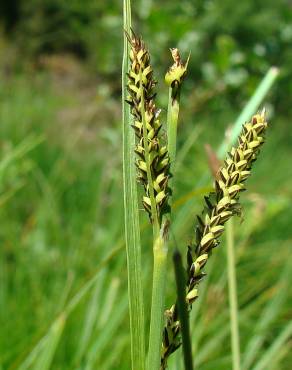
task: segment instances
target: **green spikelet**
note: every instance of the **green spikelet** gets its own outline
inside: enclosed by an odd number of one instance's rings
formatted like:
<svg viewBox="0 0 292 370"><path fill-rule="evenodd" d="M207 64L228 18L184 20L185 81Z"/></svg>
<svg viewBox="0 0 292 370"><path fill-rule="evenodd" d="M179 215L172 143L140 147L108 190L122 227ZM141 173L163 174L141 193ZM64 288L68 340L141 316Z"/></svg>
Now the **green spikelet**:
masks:
<svg viewBox="0 0 292 370"><path fill-rule="evenodd" d="M188 277L186 289L186 299L189 309L198 296L197 288L199 283L203 278L205 274L203 269L207 262L213 248L219 245L218 239L223 233L225 224L233 215L237 214L240 208L239 199L240 193L245 190L245 181L250 175L253 162L257 159L259 149L264 142L264 136L267 126L265 115L265 111L253 116L250 122L244 124L242 131L239 137L237 147L233 147L223 165L219 170L214 185L214 192L210 193L205 199L205 207L201 217L198 217L198 222L196 228L196 242L192 245L188 247L187 258L187 265ZM161 369L165 369L167 365L167 358L181 345L180 332L180 325L176 305L173 305L170 309L165 312L166 320L166 324L164 329L161 360Z"/></svg>
<svg viewBox="0 0 292 370"><path fill-rule="evenodd" d="M142 39L133 35L128 37L131 47L130 58L131 66L128 75L128 88L129 96L127 101L131 106L131 111L134 121L132 127L134 128L137 139L137 144L135 150L137 157L136 164L138 172L138 179L143 185L145 192L143 199L143 206L148 213L151 220L153 219L151 204L151 196L149 188L149 179L147 175L147 160L146 155L149 155L148 161L150 164L150 173L156 208L159 223L161 223L161 217L168 209L168 201L169 191L168 187L169 169L169 158L166 146L161 145L160 138L160 132L162 125L159 119L159 111L155 106L153 90L157 82L153 79L153 71L151 66L149 53ZM145 119L147 136L148 150L145 151L145 141L143 137L143 121L142 112L146 112L144 115ZM142 86L143 98L142 100L141 88ZM144 107L142 107L142 101L144 101Z"/></svg>

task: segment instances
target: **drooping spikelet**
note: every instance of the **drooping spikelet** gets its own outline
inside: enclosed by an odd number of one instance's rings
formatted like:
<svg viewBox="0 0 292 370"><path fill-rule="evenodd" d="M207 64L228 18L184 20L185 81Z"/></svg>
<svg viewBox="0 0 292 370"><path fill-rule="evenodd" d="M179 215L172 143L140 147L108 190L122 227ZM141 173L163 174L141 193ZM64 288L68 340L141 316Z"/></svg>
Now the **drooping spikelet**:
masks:
<svg viewBox="0 0 292 370"><path fill-rule="evenodd" d="M151 197L149 179L147 175L147 154L150 169L150 173L155 204L159 223L163 214L167 209L169 191L168 187L169 169L169 158L166 146L161 145L159 134L163 124L159 121L159 110L156 108L154 100L155 95L153 91L156 82L153 77L153 71L151 66L149 53L142 39L134 35L128 37L131 46L130 57L131 66L128 75L128 88L129 96L127 101L131 106L131 112L134 118L133 127L138 140L135 151L138 156L136 163L138 174L138 179L143 185L145 192L143 199L143 205L152 220ZM147 135L148 150L145 150L145 141L144 135L145 131ZM146 131L143 130L143 121L146 126ZM141 105L144 100L144 106Z"/></svg>
<svg viewBox="0 0 292 370"><path fill-rule="evenodd" d="M197 217L198 221L196 228L196 242L192 245L188 247L187 258L187 268L188 276L186 290L186 299L189 309L198 296L197 288L199 283L205 275L203 269L208 260L213 248L219 245L218 239L224 231L224 225L233 215L237 213L240 207L239 202L239 195L245 188L245 181L249 177L252 165L257 158L260 146L264 143L264 136L267 125L264 110L262 112L253 116L250 122L244 124L242 131L239 137L237 147L233 147L223 165L219 170L214 185L214 192L210 193L208 197L205 197L205 207L201 217ZM170 309L165 312L166 320L166 324L164 329L161 359L161 369L165 369L167 365L167 358L181 345L180 332L180 324L176 305L173 305Z"/></svg>

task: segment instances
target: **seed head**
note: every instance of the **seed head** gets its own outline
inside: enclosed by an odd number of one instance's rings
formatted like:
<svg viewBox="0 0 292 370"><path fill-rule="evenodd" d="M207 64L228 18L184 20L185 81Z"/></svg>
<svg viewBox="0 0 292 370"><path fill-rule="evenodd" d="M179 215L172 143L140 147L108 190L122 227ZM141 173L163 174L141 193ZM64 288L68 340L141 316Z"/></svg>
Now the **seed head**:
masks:
<svg viewBox="0 0 292 370"><path fill-rule="evenodd" d="M153 77L153 70L150 63L150 56L142 39L133 34L128 37L131 46L130 55L130 69L128 75L128 90L129 94L127 101L131 107L131 113L133 117L133 126L137 139L137 144L135 150L137 156L136 165L138 172L138 179L143 185L145 192L142 203L150 218L152 220L151 200L149 188L149 180L147 174L147 163L146 152L149 152L149 157L152 186L154 190L154 195L158 217L160 222L162 215L168 210L168 202L169 190L168 186L169 170L169 158L166 146L161 144L160 132L162 127L159 117L160 110L157 110L154 99L155 95L153 91L156 83ZM143 121L146 123L147 142L148 147L145 148ZM144 101L144 107L142 107L142 101ZM144 117L141 116L144 111ZM143 96L143 100L141 92L142 90Z"/></svg>
<svg viewBox="0 0 292 370"><path fill-rule="evenodd" d="M224 231L225 223L234 215L238 214L238 209L240 209L239 197L241 192L245 190L245 182L250 175L253 162L257 159L259 149L264 142L264 136L267 126L265 115L265 110L257 114L252 117L251 121L244 124L240 135L238 139L238 145L232 148L222 166L219 170L215 179L214 190L208 197L205 197L205 206L201 216L197 216L196 237L196 241L188 247L187 256L187 268L188 276L186 290L186 301L190 309L193 302L197 299L198 295L197 287L199 283L205 275L203 270L213 249L219 245L219 239ZM180 333L180 324L175 304L171 309L166 311L166 324L164 330L162 349L161 365L161 369L165 369L169 355L175 351L181 344Z"/></svg>

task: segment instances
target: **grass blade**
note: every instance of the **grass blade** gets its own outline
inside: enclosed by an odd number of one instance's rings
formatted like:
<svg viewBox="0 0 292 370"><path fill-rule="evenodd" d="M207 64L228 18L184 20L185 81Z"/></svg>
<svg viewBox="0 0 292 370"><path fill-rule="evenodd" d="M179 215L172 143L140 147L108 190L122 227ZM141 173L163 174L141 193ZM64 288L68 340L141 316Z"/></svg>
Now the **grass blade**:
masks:
<svg viewBox="0 0 292 370"><path fill-rule="evenodd" d="M66 319L65 315L60 315L58 319L56 320L52 326L42 352L38 359L38 360L33 368L35 370L49 370L51 367L57 347L61 337L64 327Z"/></svg>
<svg viewBox="0 0 292 370"><path fill-rule="evenodd" d="M18 368L18 370L30 370L28 369L37 370L46 370L50 369L55 353L63 331L66 319L66 315L60 315L54 322L51 327L49 331L41 340L36 346L26 359Z"/></svg>
<svg viewBox="0 0 292 370"><path fill-rule="evenodd" d="M123 173L124 195L125 221L125 231L127 258L128 274L128 284L129 306L130 320L131 342L131 347L132 369L144 369L145 363L144 324L143 292L142 281L140 231L137 194L136 179L136 172L134 164L134 156L135 134L130 125L130 107L126 104L125 100L127 92L127 73L129 69L129 45L126 37L124 34L124 47L122 73L122 88L123 122ZM124 24L124 28L130 35L131 29L131 9L130 0L123 0Z"/></svg>
<svg viewBox="0 0 292 370"><path fill-rule="evenodd" d="M291 276L292 270L290 261L288 261L286 266L283 271L277 285L277 291L267 306L264 311L260 316L260 319L257 324L254 331L255 333L249 342L246 350L244 356L242 368L245 370L249 369L254 361L263 343L269 327L270 325L278 314L285 302L286 298L286 294Z"/></svg>
<svg viewBox="0 0 292 370"><path fill-rule="evenodd" d="M270 347L265 353L253 369L254 370L261 370L268 369L270 364L274 359L275 357L282 348L282 347L289 338L291 338L292 334L292 323L290 320L290 322L281 332Z"/></svg>
<svg viewBox="0 0 292 370"><path fill-rule="evenodd" d="M101 331L102 335L99 335L98 337L92 344L88 349L86 355L86 364L84 367L85 370L93 370L97 369L100 364L100 359L102 352L105 348L108 343L112 341L121 323L125 316L127 307L127 300L125 295L119 302L119 309L111 318L102 328ZM113 350L113 353L108 354L107 357L117 356ZM136 370L140 369L136 366Z"/></svg>
<svg viewBox="0 0 292 370"><path fill-rule="evenodd" d="M95 284L88 307L85 317L83 330L79 342L78 349L77 353L75 357L75 362L79 364L85 355L87 349L89 345L93 330L99 314L99 310L98 299L100 296L101 290L103 286L103 282L105 274L103 273Z"/></svg>
<svg viewBox="0 0 292 370"><path fill-rule="evenodd" d="M17 368L19 370L24 370L31 369L32 364L34 363L40 354L47 345L52 332L57 336L58 331L56 328L60 327L60 331L62 327L61 323L64 321L65 316L67 319L71 313L100 278L100 274L102 270L116 255L122 248L122 246L118 246L112 250L104 260L100 263L94 276L85 283L80 289L71 299L68 303L63 311L63 314L59 315L53 322L47 332L38 342L22 362Z"/></svg>

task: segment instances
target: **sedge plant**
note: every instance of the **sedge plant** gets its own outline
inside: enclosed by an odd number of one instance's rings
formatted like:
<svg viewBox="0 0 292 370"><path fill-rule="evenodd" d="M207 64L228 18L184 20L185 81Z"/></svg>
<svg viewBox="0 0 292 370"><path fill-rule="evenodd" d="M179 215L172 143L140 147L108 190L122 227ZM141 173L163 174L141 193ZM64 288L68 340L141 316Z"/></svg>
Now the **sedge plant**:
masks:
<svg viewBox="0 0 292 370"><path fill-rule="evenodd" d="M166 135L162 132L164 128L155 99L156 82L148 48L142 38L134 33L131 27L130 0L124 0L124 30L123 90L124 174L124 196L130 315L132 370L162 370L167 368L168 359L181 345L184 337L184 359L190 358L189 328L185 313L189 314L193 304L198 299L198 287L205 275L204 269L213 251L218 245L226 224L233 216L240 213L240 195L246 188L245 184L252 171L252 165L257 158L268 127L265 110L260 111L244 123L238 136L237 142L227 154L215 177L214 188L205 199L205 204L201 215L196 216L196 221L194 241L186 248L186 268L182 268L180 262L176 272L176 279L178 283L178 301L165 311L165 293L168 247L168 235L172 220L171 209L175 171L176 147L181 88L187 73L188 61L183 62L178 49L171 49L173 63L166 73L165 81L169 89L169 97L166 128ZM153 271L148 353L146 357L144 326L144 312L139 215L138 209L142 206L152 227ZM137 194L137 184L140 184L143 193L140 200ZM239 353L235 362L238 370ZM239 333L234 329L232 338ZM232 347L238 352L238 344ZM185 361L186 370L189 361ZM234 298L235 292L229 296ZM239 341L236 337L234 343Z"/></svg>

